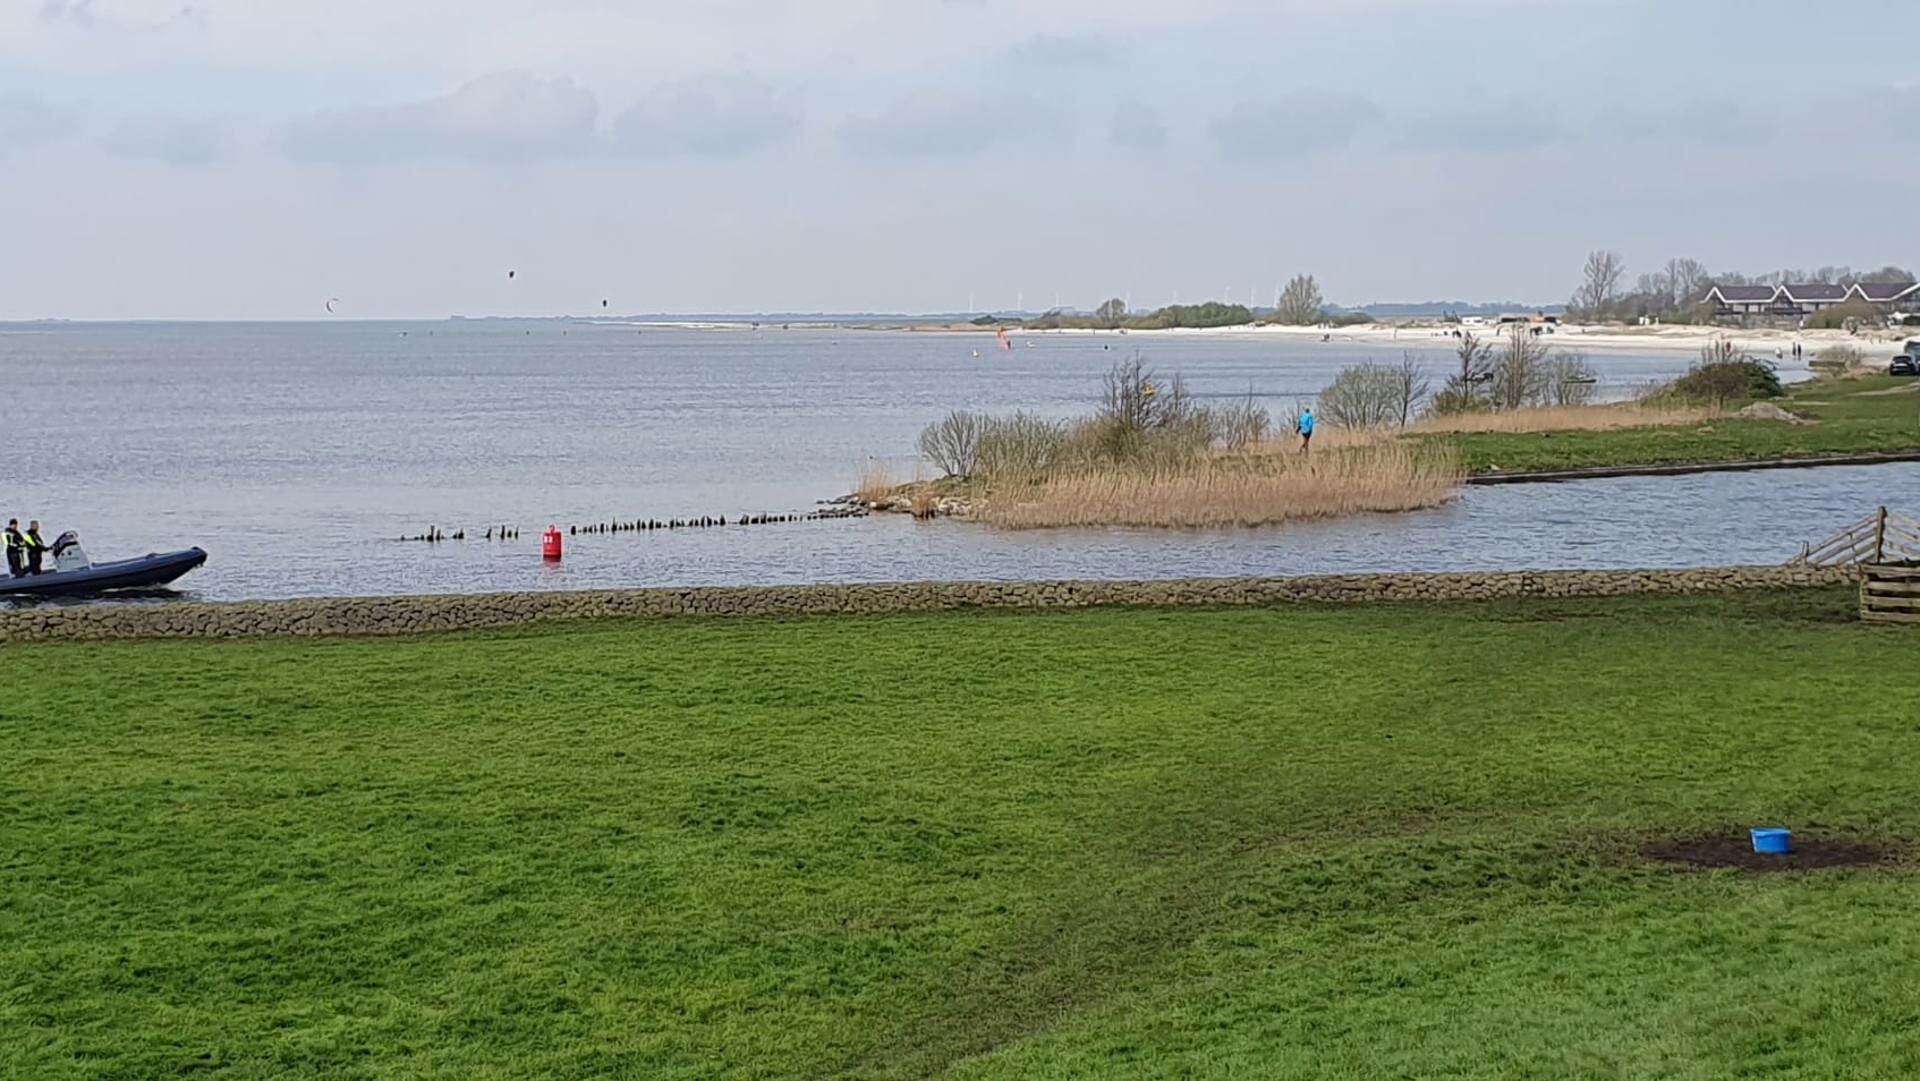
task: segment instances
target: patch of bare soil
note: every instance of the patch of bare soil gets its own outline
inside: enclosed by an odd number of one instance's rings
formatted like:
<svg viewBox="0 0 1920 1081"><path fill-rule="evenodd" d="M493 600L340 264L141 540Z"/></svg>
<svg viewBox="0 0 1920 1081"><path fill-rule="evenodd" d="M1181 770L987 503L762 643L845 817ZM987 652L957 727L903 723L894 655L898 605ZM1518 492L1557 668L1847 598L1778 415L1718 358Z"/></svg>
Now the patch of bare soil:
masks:
<svg viewBox="0 0 1920 1081"><path fill-rule="evenodd" d="M1881 865L1892 862L1903 852L1901 843L1849 836L1805 835L1795 832L1790 853L1776 855L1755 852L1746 830L1731 830L1649 840L1638 850L1644 859L1702 870L1733 869L1759 873L1808 871L1840 867Z"/></svg>

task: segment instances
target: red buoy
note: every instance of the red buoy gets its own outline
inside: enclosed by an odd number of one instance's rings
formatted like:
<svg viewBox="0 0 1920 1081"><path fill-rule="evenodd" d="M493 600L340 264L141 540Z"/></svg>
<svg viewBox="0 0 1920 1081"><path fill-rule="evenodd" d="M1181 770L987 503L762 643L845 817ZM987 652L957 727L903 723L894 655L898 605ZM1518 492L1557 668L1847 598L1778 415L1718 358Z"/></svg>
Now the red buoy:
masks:
<svg viewBox="0 0 1920 1081"><path fill-rule="evenodd" d="M558 561L562 559L562 536L557 527L550 525L543 535L542 552L543 558L548 561Z"/></svg>

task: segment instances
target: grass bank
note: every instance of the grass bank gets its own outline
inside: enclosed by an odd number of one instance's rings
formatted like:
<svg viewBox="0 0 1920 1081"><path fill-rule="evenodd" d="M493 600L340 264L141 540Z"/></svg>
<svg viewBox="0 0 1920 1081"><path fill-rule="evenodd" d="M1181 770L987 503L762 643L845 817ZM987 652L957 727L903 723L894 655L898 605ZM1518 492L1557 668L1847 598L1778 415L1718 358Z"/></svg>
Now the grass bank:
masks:
<svg viewBox="0 0 1920 1081"><path fill-rule="evenodd" d="M9 647L0 729L0 1073L27 1078L405 1078L1635 1076L1903 1077L1920 1071L1920 924L1911 919L1914 864L1766 876L1699 872L1642 860L1644 838L1783 822L1810 832L1915 837L1912 635L1861 627L1845 593L1334 610L1136 611L633 625L399 641L182 643Z"/></svg>
<svg viewBox="0 0 1920 1081"><path fill-rule="evenodd" d="M1541 427L1531 430L1427 431L1416 438L1454 451L1469 472L1550 470L1586 467L1773 459L1920 450L1920 384L1911 378L1871 377L1820 380L1793 386L1776 404L1815 423L1801 425L1772 420L1751 420L1728 416L1688 416L1677 421L1651 416L1648 423Z"/></svg>

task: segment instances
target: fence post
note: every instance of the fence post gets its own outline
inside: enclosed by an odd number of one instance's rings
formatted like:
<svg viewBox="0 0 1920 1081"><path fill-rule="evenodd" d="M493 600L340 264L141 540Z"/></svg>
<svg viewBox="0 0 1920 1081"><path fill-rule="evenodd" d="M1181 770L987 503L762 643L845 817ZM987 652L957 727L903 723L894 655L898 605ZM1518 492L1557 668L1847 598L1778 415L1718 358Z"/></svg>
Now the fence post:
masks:
<svg viewBox="0 0 1920 1081"><path fill-rule="evenodd" d="M1878 508L1876 520L1874 558L1873 563L1878 564L1884 562L1886 531L1888 512L1886 506Z"/></svg>

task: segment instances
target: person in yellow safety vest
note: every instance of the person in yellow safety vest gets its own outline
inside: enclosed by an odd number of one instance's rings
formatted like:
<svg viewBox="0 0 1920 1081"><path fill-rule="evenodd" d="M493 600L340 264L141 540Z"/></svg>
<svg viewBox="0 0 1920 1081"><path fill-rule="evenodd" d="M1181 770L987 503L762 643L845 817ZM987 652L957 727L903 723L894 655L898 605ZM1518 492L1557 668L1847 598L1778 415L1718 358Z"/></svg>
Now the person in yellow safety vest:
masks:
<svg viewBox="0 0 1920 1081"><path fill-rule="evenodd" d="M25 555L27 541L19 528L18 519L9 519L4 534L7 566L10 576L21 577L27 573Z"/></svg>
<svg viewBox="0 0 1920 1081"><path fill-rule="evenodd" d="M40 524L37 519L31 521L24 535L26 546L26 554L29 575L37 575L43 573L42 563L47 547L40 535Z"/></svg>

